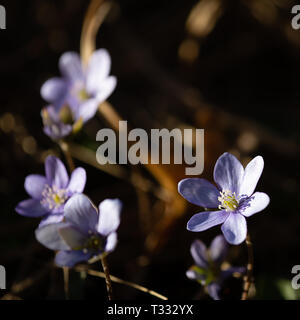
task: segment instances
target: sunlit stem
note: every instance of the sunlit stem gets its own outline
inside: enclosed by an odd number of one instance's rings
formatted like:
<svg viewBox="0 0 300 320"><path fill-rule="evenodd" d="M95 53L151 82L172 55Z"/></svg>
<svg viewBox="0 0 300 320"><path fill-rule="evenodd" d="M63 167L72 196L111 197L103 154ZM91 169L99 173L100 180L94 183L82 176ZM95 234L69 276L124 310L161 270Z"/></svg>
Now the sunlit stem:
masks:
<svg viewBox="0 0 300 320"><path fill-rule="evenodd" d="M70 296L69 298L69 268L67 267L63 267L64 284L64 288L65 298L67 300L69 300Z"/></svg>
<svg viewBox="0 0 300 320"><path fill-rule="evenodd" d="M58 142L60 147L63 152L67 162L70 172L74 171L75 167L72 157L70 152L68 143L62 140L61 140Z"/></svg>
<svg viewBox="0 0 300 320"><path fill-rule="evenodd" d="M112 300L113 298L112 289L112 285L109 270L107 261L105 253L101 255L101 262L102 266L105 276L106 285L108 297L109 300Z"/></svg>
<svg viewBox="0 0 300 320"><path fill-rule="evenodd" d="M75 167L72 157L69 150L69 146L65 141L61 140L58 142L60 147L63 152L69 167L70 172L74 171ZM65 297L68 301L69 297L69 268L67 267L63 267L64 283L64 287Z"/></svg>
<svg viewBox="0 0 300 320"><path fill-rule="evenodd" d="M110 275L110 277L111 281L128 286L140 291L144 292L156 297L162 300L167 300L169 299L165 296L147 288L132 282L126 281L112 275ZM79 272L83 271L90 275L98 277L105 278L105 274L102 272L96 271L91 269L87 269L87 267L85 266L77 266L75 269L75 271L79 271Z"/></svg>
<svg viewBox="0 0 300 320"><path fill-rule="evenodd" d="M247 233L246 242L247 247L248 251L248 256L247 273L244 279L243 291L242 295L241 300L247 300L248 298L249 290L251 285L253 281L253 265L254 261L253 252L253 246L250 237L249 233Z"/></svg>

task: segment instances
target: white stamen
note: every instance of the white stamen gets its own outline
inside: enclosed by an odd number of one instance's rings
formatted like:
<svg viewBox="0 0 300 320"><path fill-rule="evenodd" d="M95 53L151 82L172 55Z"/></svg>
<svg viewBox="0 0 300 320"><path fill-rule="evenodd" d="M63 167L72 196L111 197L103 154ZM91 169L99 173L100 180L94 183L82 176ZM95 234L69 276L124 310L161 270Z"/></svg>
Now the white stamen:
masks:
<svg viewBox="0 0 300 320"><path fill-rule="evenodd" d="M55 186L49 187L51 186L47 185L46 186L42 193L42 197L41 204L51 210L59 208L61 205L65 203L68 198L66 189L60 189Z"/></svg>
<svg viewBox="0 0 300 320"><path fill-rule="evenodd" d="M235 192L232 193L232 192L228 190L224 190L219 194L222 195L218 197L220 204L218 207L220 210L230 211L234 211L238 208L239 204L239 197L237 197Z"/></svg>

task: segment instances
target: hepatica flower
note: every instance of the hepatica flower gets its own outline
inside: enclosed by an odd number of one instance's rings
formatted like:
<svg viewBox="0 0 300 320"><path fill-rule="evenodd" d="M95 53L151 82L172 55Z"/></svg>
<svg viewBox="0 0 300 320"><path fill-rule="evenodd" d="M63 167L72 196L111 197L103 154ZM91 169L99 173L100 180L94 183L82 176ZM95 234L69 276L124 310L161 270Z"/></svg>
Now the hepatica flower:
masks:
<svg viewBox="0 0 300 320"><path fill-rule="evenodd" d="M42 115L44 126L44 132L49 136L55 140L59 139L71 133L72 130L79 127L94 116L100 103L106 100L114 90L116 85L116 78L109 75L111 64L109 53L104 49L99 49L94 52L91 57L87 66L84 67L78 54L74 52L67 52L62 55L59 61L59 66L62 76L61 78L56 77L52 78L45 82L41 89L41 95L50 105L42 110Z"/></svg>
<svg viewBox="0 0 300 320"><path fill-rule="evenodd" d="M21 215L29 217L44 217L43 224L55 221L61 221L63 217L64 206L67 200L73 195L77 193L81 193L84 189L86 181L86 173L84 169L79 167L72 172L70 180L67 171L62 161L54 156L47 156L45 163L45 176L34 174L27 176L25 180L25 189L31 198L20 202L15 209Z"/></svg>
<svg viewBox="0 0 300 320"><path fill-rule="evenodd" d="M253 193L263 170L264 162L261 156L255 157L244 169L241 163L231 153L225 153L220 156L215 165L214 172L214 179L217 187L204 179L196 178L188 178L180 181L178 187L179 192L185 199L194 204L206 208L212 209L217 208L217 210L200 212L196 214L188 221L187 228L189 231L198 232L206 230L216 225L222 224L221 229L225 237L228 242L235 245L239 244L245 240L247 232L246 218L266 208L269 203L269 198L267 194L260 192Z"/></svg>
<svg viewBox="0 0 300 320"><path fill-rule="evenodd" d="M221 265L224 261L226 257L228 250L228 245L226 241L222 235L218 235L220 236L215 237L208 249L202 241L196 240L192 243L190 251L195 263L186 273L187 277L193 280L197 281L206 288L207 292L213 299L218 300L220 299L220 292L223 281L235 273L239 273L240 274L245 272L245 267L230 267L224 270L221 269Z"/></svg>
<svg viewBox="0 0 300 320"><path fill-rule="evenodd" d="M51 224L41 227L36 230L36 237L38 241L48 248L54 250L59 250L56 256L55 261L57 265L72 267L78 262L88 260L93 257L113 251L117 242L117 235L116 231L120 223L121 202L117 199L107 199L101 202L99 206L99 210L94 206L87 196L79 194L72 197L65 206L64 221L60 223Z"/></svg>

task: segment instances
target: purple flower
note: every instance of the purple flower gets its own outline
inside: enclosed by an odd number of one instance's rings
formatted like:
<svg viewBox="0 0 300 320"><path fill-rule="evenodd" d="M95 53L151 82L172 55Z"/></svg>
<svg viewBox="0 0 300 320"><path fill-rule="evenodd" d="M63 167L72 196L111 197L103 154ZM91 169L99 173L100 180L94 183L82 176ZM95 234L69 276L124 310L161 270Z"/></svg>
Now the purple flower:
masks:
<svg viewBox="0 0 300 320"><path fill-rule="evenodd" d="M69 135L73 130L74 124L72 124L72 120L69 124L67 120L65 124L61 118L61 111L56 108L52 105L51 105L41 110L43 111L41 113L42 117L44 126L44 133L54 140L58 140L64 137ZM61 108L61 110L66 110L65 108ZM78 125L80 125L80 121L76 123L78 123Z"/></svg>
<svg viewBox="0 0 300 320"><path fill-rule="evenodd" d="M261 156L255 157L244 169L241 163L231 153L225 153L220 156L215 165L214 172L214 179L218 187L216 187L205 179L195 178L189 178L181 180L178 185L179 192L185 199L194 204L210 209L217 208L220 210L200 212L196 214L188 221L187 228L189 231L198 232L206 230L216 225L222 224L221 229L227 241L232 244L236 245L241 243L245 240L247 232L246 218L266 208L270 200L267 194L260 192L253 193L263 170L264 162Z"/></svg>
<svg viewBox="0 0 300 320"><path fill-rule="evenodd" d="M82 64L80 57L76 52L67 52L62 55L59 61L59 67L63 78L54 77L44 83L41 89L41 95L50 105L42 110L42 115L44 126L44 132L49 136L55 140L59 139L70 134L73 128L79 127L94 116L100 103L106 100L114 90L116 85L116 78L109 75L111 64L109 53L104 49L100 49L93 53L86 68Z"/></svg>
<svg viewBox="0 0 300 320"><path fill-rule="evenodd" d="M223 281L229 277L234 273L241 273L245 272L245 267L230 267L224 270L221 270L221 263L225 260L228 250L228 245L226 241L222 235L218 235L220 236L215 237L208 250L203 241L196 240L192 243L190 251L195 263L186 273L187 277L193 280L197 281L206 288L207 292L213 299L218 300L220 299L220 292Z"/></svg>
<svg viewBox="0 0 300 320"><path fill-rule="evenodd" d="M24 186L26 191L32 198L20 202L15 209L21 215L29 217L39 217L43 216L45 217L42 221L42 225L48 223L61 221L63 217L64 206L67 200L74 194L83 192L86 181L86 173L84 169L79 167L72 172L70 180L67 171L63 163L59 159L54 156L47 156L45 163L45 170L46 176L33 174L26 177Z"/></svg>
<svg viewBox="0 0 300 320"><path fill-rule="evenodd" d="M99 215L97 209L85 194L77 194L70 199L65 206L64 221L60 223L50 224L40 227L36 231L36 237L38 241L48 248L54 250L60 250L56 255L55 261L57 265L71 267L81 261L86 261L93 257L104 253L113 251L117 242L117 235L116 231L120 223L121 202L117 199L107 199L101 202L99 206Z"/></svg>

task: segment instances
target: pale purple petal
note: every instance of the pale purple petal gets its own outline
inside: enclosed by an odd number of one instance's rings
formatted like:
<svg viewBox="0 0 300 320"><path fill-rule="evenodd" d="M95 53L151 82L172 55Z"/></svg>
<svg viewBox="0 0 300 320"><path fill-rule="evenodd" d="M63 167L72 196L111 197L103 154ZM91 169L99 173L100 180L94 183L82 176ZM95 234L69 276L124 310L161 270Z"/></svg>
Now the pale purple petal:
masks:
<svg viewBox="0 0 300 320"><path fill-rule="evenodd" d="M268 205L270 201L270 199L268 195L262 192L256 192L247 200L245 201L248 203L246 204L243 209L243 205L241 205L241 209L239 212L243 215L247 217L251 216L252 215L265 209Z"/></svg>
<svg viewBox="0 0 300 320"><path fill-rule="evenodd" d="M238 213L232 212L228 218L226 220L222 226L221 229L226 239L230 244L237 245L243 242L246 238L247 231L247 227L246 220L244 216Z"/></svg>
<svg viewBox="0 0 300 320"><path fill-rule="evenodd" d="M80 167L74 170L71 175L69 184L67 188L67 189L73 193L82 193L84 189L86 182L86 170Z"/></svg>
<svg viewBox="0 0 300 320"><path fill-rule="evenodd" d="M97 231L101 234L105 236L106 236L111 233L116 231L120 223L120 214L122 206L122 204L120 200L116 199L106 199L99 204L99 219L97 227Z"/></svg>
<svg viewBox="0 0 300 320"><path fill-rule="evenodd" d="M112 76L109 76L109 77L105 79L106 80L102 82L97 91L95 94L96 95L95 97L97 100L99 104L105 101L111 94L114 90L117 84L117 80L116 77Z"/></svg>
<svg viewBox="0 0 300 320"><path fill-rule="evenodd" d="M45 177L40 175L34 174L26 177L24 185L25 189L30 196L35 199L40 200L42 197L42 193L47 183L47 181Z"/></svg>
<svg viewBox="0 0 300 320"><path fill-rule="evenodd" d="M206 269L208 266L208 262L207 249L205 245L202 241L198 240L195 240L192 244L190 250L192 256L194 260L196 265L202 268Z"/></svg>
<svg viewBox="0 0 300 320"><path fill-rule="evenodd" d="M189 279L193 280L197 280L204 284L205 283L206 275L202 274L201 274L198 272L197 272L192 268L186 271L186 275Z"/></svg>
<svg viewBox="0 0 300 320"><path fill-rule="evenodd" d="M220 298L219 293L221 289L219 285L220 284L218 284L214 282L210 284L206 287L207 289L207 293L208 291L209 296L215 300L220 300Z"/></svg>
<svg viewBox="0 0 300 320"><path fill-rule="evenodd" d="M110 233L107 238L106 241L105 251L108 252L110 252L114 250L117 244L117 233L115 232L111 233Z"/></svg>
<svg viewBox="0 0 300 320"><path fill-rule="evenodd" d="M51 78L44 83L41 88L41 95L43 99L50 103L62 103L66 95L68 89L68 85L66 81L64 79L60 78Z"/></svg>
<svg viewBox="0 0 300 320"><path fill-rule="evenodd" d="M90 231L95 232L97 224L98 216L97 210L87 196L83 194L75 194L66 202L64 213L66 221L75 226L82 232L86 234Z"/></svg>
<svg viewBox="0 0 300 320"><path fill-rule="evenodd" d="M81 60L79 54L75 52L65 52L60 58L59 63L59 67L62 75L72 82L83 81L84 77Z"/></svg>
<svg viewBox="0 0 300 320"><path fill-rule="evenodd" d="M44 116L43 120L49 120L50 124L52 122L60 122L60 119L59 112L61 108L61 105L57 104L51 104L42 109L42 117L44 112L46 116L46 119Z"/></svg>
<svg viewBox="0 0 300 320"><path fill-rule="evenodd" d="M39 228L35 230L35 235L37 240L46 247L53 250L69 250L71 249L64 240L63 240L58 231L60 227L61 228L67 226L67 224L65 223L56 223L52 224L49 224Z"/></svg>
<svg viewBox="0 0 300 320"><path fill-rule="evenodd" d="M99 102L96 98L92 98L88 100L87 100L81 104L79 108L77 108L76 116L76 120L82 119L84 123L94 117L98 109L99 103Z"/></svg>
<svg viewBox="0 0 300 320"><path fill-rule="evenodd" d="M55 259L55 263L59 266L73 267L73 266L79 262L89 260L92 254L91 252L84 253L82 250L74 250L70 251L59 251L56 255Z"/></svg>
<svg viewBox="0 0 300 320"><path fill-rule="evenodd" d="M190 269L186 271L186 275L189 279L193 280L197 279L197 274L194 270Z"/></svg>
<svg viewBox="0 0 300 320"><path fill-rule="evenodd" d="M46 159L45 163L45 167L46 175L48 182L51 186L55 186L59 188L65 188L68 184L69 180L67 171L64 165L61 160L54 156L48 156Z"/></svg>
<svg viewBox="0 0 300 320"><path fill-rule="evenodd" d="M21 215L29 217L40 217L48 213L48 212L41 204L39 200L33 199L22 200L16 207L15 210Z"/></svg>
<svg viewBox="0 0 300 320"><path fill-rule="evenodd" d="M52 211L51 213L44 217L41 221L39 225L39 227L42 227L47 225L50 224L58 223L63 221L64 215L63 217L63 212L61 213L54 214Z"/></svg>
<svg viewBox="0 0 300 320"><path fill-rule="evenodd" d="M219 278L220 282L221 282L232 276L235 273L242 274L246 272L246 268L244 267L229 267L228 269L224 270L221 271Z"/></svg>
<svg viewBox="0 0 300 320"><path fill-rule="evenodd" d="M241 184L240 191L240 195L246 195L251 196L255 189L264 167L264 161L262 157L261 156L257 156L249 162L245 169L244 176Z"/></svg>
<svg viewBox="0 0 300 320"><path fill-rule="evenodd" d="M198 213L193 216L192 217L188 222L187 224L187 228L189 231L198 232L206 230L212 227L220 224L224 222L229 215L229 213L225 211L207 211L199 213Z"/></svg>
<svg viewBox="0 0 300 320"><path fill-rule="evenodd" d="M72 125L60 123L53 123L50 125L45 125L43 130L45 134L54 140L58 140L69 135L72 131Z"/></svg>
<svg viewBox="0 0 300 320"><path fill-rule="evenodd" d="M243 177L244 173L244 169L242 165L236 157L229 153L225 153L219 157L215 165L214 170L214 180L223 191L228 190L233 193L235 192L238 196L240 187Z"/></svg>
<svg viewBox="0 0 300 320"><path fill-rule="evenodd" d="M73 226L64 226L66 227L59 228L59 230L58 231L63 240L67 243L68 246L74 250L82 249L87 240L87 236L83 234Z"/></svg>
<svg viewBox="0 0 300 320"><path fill-rule="evenodd" d="M195 178L188 178L180 181L178 185L178 191L185 199L194 204L206 208L217 208L219 203L218 199L219 193L216 187L205 179Z"/></svg>
<svg viewBox="0 0 300 320"><path fill-rule="evenodd" d="M223 235L219 235L215 237L211 243L209 250L210 258L215 262L219 264L223 262L227 254L228 250L228 244L225 239Z"/></svg>
<svg viewBox="0 0 300 320"><path fill-rule="evenodd" d="M95 50L91 57L88 64L86 76L86 85L88 92L92 93L96 92L103 81L109 74L111 65L111 61L110 56L107 50L103 49Z"/></svg>

